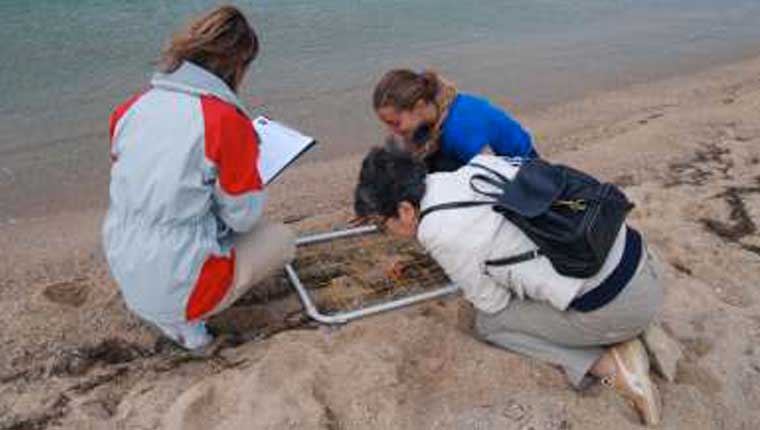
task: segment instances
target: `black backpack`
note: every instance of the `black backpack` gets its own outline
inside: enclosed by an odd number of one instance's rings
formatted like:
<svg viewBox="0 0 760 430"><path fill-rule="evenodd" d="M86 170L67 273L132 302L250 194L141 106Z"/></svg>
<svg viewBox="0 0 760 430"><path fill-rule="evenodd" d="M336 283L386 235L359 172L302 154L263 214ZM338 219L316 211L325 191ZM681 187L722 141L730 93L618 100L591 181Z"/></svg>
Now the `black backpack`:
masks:
<svg viewBox="0 0 760 430"><path fill-rule="evenodd" d="M473 175L470 180L470 185L477 193L490 197L490 201L468 201L444 203L427 208L420 214L420 220L430 213L439 210L488 205L512 222L539 247L534 251L484 262L486 266L502 266L516 264L545 255L560 274L577 278L589 278L600 271L628 213L634 206L619 188L609 183L602 183L587 174L563 165L554 165L539 159L523 162L514 179L510 180L495 170L476 163L468 164L486 172Z"/></svg>

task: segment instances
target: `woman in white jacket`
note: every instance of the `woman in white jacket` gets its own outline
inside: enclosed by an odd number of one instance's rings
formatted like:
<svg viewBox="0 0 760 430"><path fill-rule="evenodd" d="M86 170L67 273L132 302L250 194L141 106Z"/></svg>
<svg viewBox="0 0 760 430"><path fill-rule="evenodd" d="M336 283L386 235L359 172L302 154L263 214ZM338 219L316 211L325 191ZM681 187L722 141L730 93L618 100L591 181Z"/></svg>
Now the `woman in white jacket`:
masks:
<svg viewBox="0 0 760 430"><path fill-rule="evenodd" d="M110 204L103 228L104 249L111 271L129 308L183 347L200 351L213 341L203 321L229 306L255 283L286 263L294 255L294 237L285 226L267 224L261 220L265 189L258 170L259 142L250 119L237 93L247 69L258 53L258 41L254 31L240 11L233 7L220 7L192 22L189 27L175 36L164 55L161 71L154 76L148 89L132 97L114 110L110 120L111 160Z"/></svg>
<svg viewBox="0 0 760 430"><path fill-rule="evenodd" d="M483 171L469 164L453 172L426 174L426 167L406 154L389 148L376 148L364 159L355 196L355 215L371 220L382 229L400 236L417 239L462 290L466 299L477 309L476 329L480 337L489 343L562 366L573 386L580 387L588 375L600 378L634 403L647 424L659 422L659 399L656 387L649 377L649 364L643 344L636 338L650 323L661 306L663 295L653 261L638 233L624 224L603 266L597 274L587 279L571 278L557 272L547 257L543 256L509 266L485 268L485 261L528 252L537 248L530 238L502 215L487 205L429 212L429 208L446 203L488 199L472 189L469 182L472 176ZM489 167L512 180L520 167L499 156L479 155L470 162ZM588 306L588 298L607 289L621 291L604 305ZM618 276L624 266L630 267L628 280ZM618 282L622 288L616 289L609 282Z"/></svg>

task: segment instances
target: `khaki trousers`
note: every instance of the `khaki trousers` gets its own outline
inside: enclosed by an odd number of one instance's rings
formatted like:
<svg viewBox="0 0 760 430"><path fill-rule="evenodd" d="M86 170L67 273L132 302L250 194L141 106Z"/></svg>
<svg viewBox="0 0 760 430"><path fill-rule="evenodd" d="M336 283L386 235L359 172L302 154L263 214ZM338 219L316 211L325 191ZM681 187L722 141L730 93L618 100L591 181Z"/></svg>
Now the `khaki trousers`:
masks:
<svg viewBox="0 0 760 430"><path fill-rule="evenodd" d="M285 265L292 261L295 255L295 235L289 228L282 224L271 224L264 222L259 222L251 232L234 237L234 245L236 254L235 271L232 286L223 300L211 311L201 318L206 319L225 310L231 306L254 286L279 270L283 269Z"/></svg>
<svg viewBox="0 0 760 430"><path fill-rule="evenodd" d="M496 346L561 366L573 387L581 387L585 376L605 351L607 346L634 338L643 332L652 321L661 308L664 297L659 281L659 265L647 251L631 281L612 302L597 310L586 313L559 310L546 303L528 300L514 300L503 310L495 314L478 313L476 317L476 331L483 340Z"/></svg>

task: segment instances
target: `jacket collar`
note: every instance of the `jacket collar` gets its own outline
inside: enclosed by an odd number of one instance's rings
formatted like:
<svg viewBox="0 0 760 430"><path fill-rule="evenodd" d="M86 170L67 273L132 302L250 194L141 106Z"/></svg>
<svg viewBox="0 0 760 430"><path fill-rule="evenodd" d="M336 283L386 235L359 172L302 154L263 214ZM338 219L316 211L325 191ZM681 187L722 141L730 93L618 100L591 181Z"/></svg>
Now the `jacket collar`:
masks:
<svg viewBox="0 0 760 430"><path fill-rule="evenodd" d="M171 73L155 73L151 81L151 85L156 88L187 93L197 95L209 95L214 96L235 106L248 116L247 110L239 98L223 80L214 74L203 68L191 62L184 61L180 67L175 71Z"/></svg>

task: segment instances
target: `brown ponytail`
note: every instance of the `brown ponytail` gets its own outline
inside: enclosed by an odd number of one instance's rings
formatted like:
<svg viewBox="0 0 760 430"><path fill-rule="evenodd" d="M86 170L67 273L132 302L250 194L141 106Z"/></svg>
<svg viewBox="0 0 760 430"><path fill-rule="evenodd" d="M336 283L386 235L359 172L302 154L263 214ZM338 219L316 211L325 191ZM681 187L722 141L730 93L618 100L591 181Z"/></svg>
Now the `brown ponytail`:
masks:
<svg viewBox="0 0 760 430"><path fill-rule="evenodd" d="M427 102L434 102L439 91L439 84L440 80L437 74L431 71L427 71L419 73L406 69L396 69L386 73L376 86L373 95L373 105L375 110L389 106L399 110L407 110L412 109L419 100L423 100Z"/></svg>
<svg viewBox="0 0 760 430"><path fill-rule="evenodd" d="M171 73L178 69L183 61L190 61L210 71L225 81L235 91L239 80L237 75L241 67L247 67L257 56L259 49L258 37L240 10L232 6L221 6L194 20L183 30L174 35L169 45L162 54L161 63L161 70L166 73Z"/></svg>

